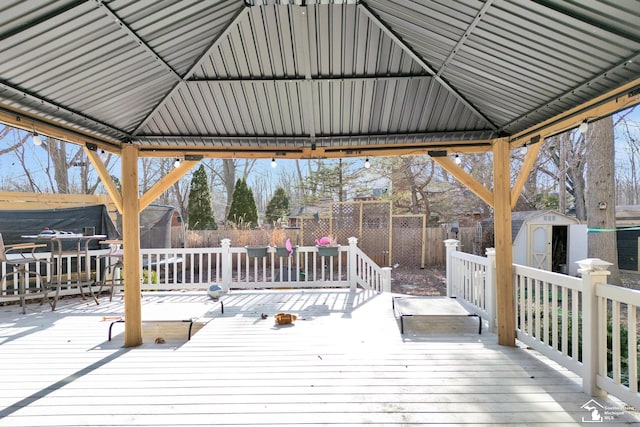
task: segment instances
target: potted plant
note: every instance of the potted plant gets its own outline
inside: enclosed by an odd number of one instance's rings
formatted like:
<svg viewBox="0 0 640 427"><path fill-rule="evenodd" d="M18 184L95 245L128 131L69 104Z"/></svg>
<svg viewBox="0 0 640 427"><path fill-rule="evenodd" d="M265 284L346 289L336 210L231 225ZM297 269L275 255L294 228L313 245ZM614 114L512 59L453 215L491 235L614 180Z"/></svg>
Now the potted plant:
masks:
<svg viewBox="0 0 640 427"><path fill-rule="evenodd" d="M289 257L295 255L298 246L292 246L291 241L288 237L287 239L284 246L277 246L275 247L276 251L276 255L279 257Z"/></svg>
<svg viewBox="0 0 640 427"><path fill-rule="evenodd" d="M250 258L262 258L267 256L267 253L269 246L257 245L246 245L245 248L247 252L247 256Z"/></svg>
<svg viewBox="0 0 640 427"><path fill-rule="evenodd" d="M323 257L328 256L338 256L339 246L336 242L334 237L326 237L326 236L316 240L316 246L318 251L318 255Z"/></svg>

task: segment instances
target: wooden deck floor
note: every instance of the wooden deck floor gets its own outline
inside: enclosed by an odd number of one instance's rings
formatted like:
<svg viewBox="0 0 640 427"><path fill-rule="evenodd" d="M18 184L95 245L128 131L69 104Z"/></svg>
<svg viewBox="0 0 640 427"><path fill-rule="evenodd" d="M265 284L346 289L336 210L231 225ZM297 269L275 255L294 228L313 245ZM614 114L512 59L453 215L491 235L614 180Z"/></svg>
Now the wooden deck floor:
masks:
<svg viewBox="0 0 640 427"><path fill-rule="evenodd" d="M190 426L217 425L294 426L335 425L502 425L580 425L591 414L581 407L592 398L582 393L576 377L563 369L550 367L531 349L498 347L495 334L477 335L477 323L457 324L455 333L429 327L428 319L407 319L405 336L401 336L398 323L391 308L391 295L346 290L233 292L224 297L225 314L202 293L143 296L143 304L165 304L168 314L173 304L193 304L194 313L204 314L202 327L186 342L186 324L145 325L145 344L133 349L122 348L123 325L114 326L114 341L107 342L108 318L122 314L122 301L103 297L100 305L78 299L61 300L56 313L32 303L23 316L17 306L0 306L0 426ZM299 316L294 325L275 327L273 315L281 310ZM640 425L638 414L623 411L612 422ZM603 406L620 408L619 402L596 398ZM165 344L154 344L154 337L165 337Z"/></svg>

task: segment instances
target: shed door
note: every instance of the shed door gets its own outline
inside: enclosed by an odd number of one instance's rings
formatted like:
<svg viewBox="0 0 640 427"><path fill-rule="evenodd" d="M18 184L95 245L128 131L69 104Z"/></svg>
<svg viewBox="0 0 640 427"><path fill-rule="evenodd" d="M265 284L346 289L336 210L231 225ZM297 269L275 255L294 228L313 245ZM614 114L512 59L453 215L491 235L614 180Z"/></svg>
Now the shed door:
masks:
<svg viewBox="0 0 640 427"><path fill-rule="evenodd" d="M529 266L539 269L550 271L552 258L551 255L552 244L551 246L552 230L552 226L545 224L531 224L529 227L530 234L529 245Z"/></svg>

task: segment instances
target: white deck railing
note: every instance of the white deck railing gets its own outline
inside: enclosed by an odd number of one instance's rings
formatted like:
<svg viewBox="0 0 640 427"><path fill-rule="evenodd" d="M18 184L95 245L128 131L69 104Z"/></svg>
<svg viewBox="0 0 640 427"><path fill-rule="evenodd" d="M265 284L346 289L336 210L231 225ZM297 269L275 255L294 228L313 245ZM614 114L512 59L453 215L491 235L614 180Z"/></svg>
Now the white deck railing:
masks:
<svg viewBox="0 0 640 427"><path fill-rule="evenodd" d="M640 305L640 291L606 284L608 263L597 259L579 261L581 278L574 277L513 264L514 302L515 306L517 339L582 377L584 391L595 396L608 392L633 407L640 408L640 395L638 391L638 324ZM496 319L493 301L496 292L495 273L495 253L491 248L486 259L457 251L458 240L445 241L447 248L447 293L463 300L491 324Z"/></svg>
<svg viewBox="0 0 640 427"><path fill-rule="evenodd" d="M229 240L224 239L220 248L187 248L141 249L141 265L142 269L141 290L164 290L207 289L210 284L217 284L227 291L232 289L345 287L354 289L358 286L380 292L390 291L391 269L387 267L379 267L358 247L356 238L349 238L349 246L339 246L335 256L321 256L315 246L297 247L293 256L279 256L274 247L268 249L265 257L250 257L246 247L232 247ZM77 266L79 261L83 268L79 278L85 286L100 280L107 250L96 250L89 253L89 264L91 268L87 274L85 255L72 253L63 255L61 261L62 269L61 280L64 285L59 295L79 294ZM48 282L57 280L52 263L43 263L29 268L38 268ZM1 289L4 300L19 299L6 294L7 287L17 289L17 278L13 278ZM32 280L30 285L34 291L42 290L42 282ZM51 261L51 253L39 253L43 261ZM2 275L6 273L6 265L0 264Z"/></svg>

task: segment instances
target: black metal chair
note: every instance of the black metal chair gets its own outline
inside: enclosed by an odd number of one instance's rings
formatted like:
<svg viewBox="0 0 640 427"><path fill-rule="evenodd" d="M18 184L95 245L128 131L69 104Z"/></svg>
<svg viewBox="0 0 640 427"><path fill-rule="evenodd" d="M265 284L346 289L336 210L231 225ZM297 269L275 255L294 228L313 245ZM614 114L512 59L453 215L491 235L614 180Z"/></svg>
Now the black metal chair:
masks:
<svg viewBox="0 0 640 427"><path fill-rule="evenodd" d="M104 262L101 273L100 281L95 284L99 284L97 295L99 296L104 286L110 286L110 301L112 301L115 286L121 286L123 282L120 276L123 265L123 259L122 240L106 240L100 242L100 244L109 245L110 249L109 253L98 258L102 262Z"/></svg>
<svg viewBox="0 0 640 427"><path fill-rule="evenodd" d="M6 272L0 280L0 298L19 298L23 314L26 314L25 305L26 296L32 297L42 294L41 306L46 300L50 289L50 285L40 273L40 263L51 264L51 261L35 256L35 249L48 246L45 244L25 243L9 245L5 246L1 233L0 235L0 262L6 264ZM36 277L36 287L31 287L29 277L32 276ZM7 278L12 276L14 277L13 284L10 288L7 282ZM35 264L34 270L29 269L29 264ZM16 284L15 276L17 276L17 282Z"/></svg>

